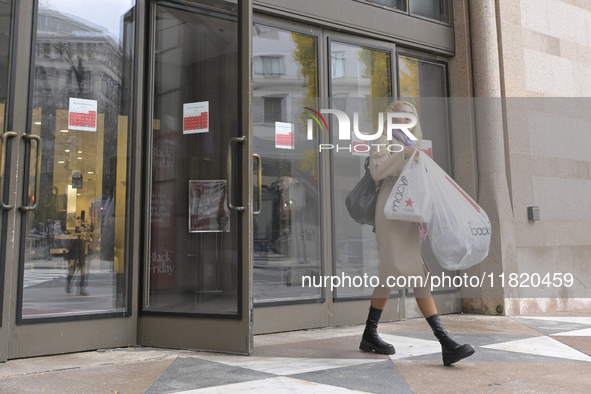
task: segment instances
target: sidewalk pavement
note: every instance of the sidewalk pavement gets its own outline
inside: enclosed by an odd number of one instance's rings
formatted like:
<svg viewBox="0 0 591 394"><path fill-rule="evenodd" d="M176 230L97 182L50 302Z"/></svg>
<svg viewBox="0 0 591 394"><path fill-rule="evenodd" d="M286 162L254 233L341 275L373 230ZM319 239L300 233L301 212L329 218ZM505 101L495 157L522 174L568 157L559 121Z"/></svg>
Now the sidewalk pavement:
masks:
<svg viewBox="0 0 591 394"><path fill-rule="evenodd" d="M287 393L453 393L469 392L591 393L591 316L545 316L511 317L468 315L442 315L442 322L457 341L472 344L477 350L473 356L449 367L443 367L439 345L423 318L380 324L379 330L383 339L395 345L397 354L389 356L360 352L358 348L363 326L307 330L255 336L253 356L243 356L206 352L138 347L112 349L9 361L0 365L0 393L233 393L244 392L282 394Z"/></svg>

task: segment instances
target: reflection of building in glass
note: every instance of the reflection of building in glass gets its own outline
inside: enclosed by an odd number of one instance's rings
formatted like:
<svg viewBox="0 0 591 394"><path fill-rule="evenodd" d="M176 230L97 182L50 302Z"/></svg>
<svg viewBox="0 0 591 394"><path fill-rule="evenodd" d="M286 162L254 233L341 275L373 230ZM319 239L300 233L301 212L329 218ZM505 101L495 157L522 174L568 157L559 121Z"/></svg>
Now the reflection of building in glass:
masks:
<svg viewBox="0 0 591 394"><path fill-rule="evenodd" d="M90 22L49 9L39 9L36 51L36 88L34 92L34 106L53 104L57 107L67 108L69 97L90 98L98 100L103 107L103 113L108 113L104 109L115 106L117 110L120 103L122 58L121 48L105 29Z"/></svg>
<svg viewBox="0 0 591 394"><path fill-rule="evenodd" d="M100 259L113 260L114 226L113 218L114 212L117 162L118 134L121 128L123 63L124 59L121 45L112 38L106 29L83 19L49 8L40 8L38 14L33 98L32 133L40 135L43 141L43 152L39 201L39 208L35 214L36 231L51 236L47 226L57 220L65 222L65 230L71 233L86 233L90 250L100 251ZM97 104L96 130L90 131L68 127L70 98L84 99ZM45 252L50 252L53 245L49 241Z"/></svg>

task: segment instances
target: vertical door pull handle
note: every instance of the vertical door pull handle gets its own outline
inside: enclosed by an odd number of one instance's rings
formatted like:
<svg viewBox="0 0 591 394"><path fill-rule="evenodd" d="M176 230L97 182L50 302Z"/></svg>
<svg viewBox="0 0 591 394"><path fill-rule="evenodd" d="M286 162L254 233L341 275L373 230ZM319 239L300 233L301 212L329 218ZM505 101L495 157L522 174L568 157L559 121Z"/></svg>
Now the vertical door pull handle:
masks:
<svg viewBox="0 0 591 394"><path fill-rule="evenodd" d="M246 137L242 136L243 137L234 137L230 138L227 148L227 196L226 200L229 209L239 212L243 212L247 209L243 206L237 206L233 205L232 201L233 195L233 178L232 174L233 166L233 151L232 146L238 143L242 144L246 141Z"/></svg>
<svg viewBox="0 0 591 394"><path fill-rule="evenodd" d="M26 140L32 140L36 141L36 158L35 179L34 194L33 192L34 200L34 204L31 206L27 205L17 208L22 212L26 212L35 210L38 206L39 198L40 180L41 176L41 154L42 152L41 139L39 136L31 134L25 134L22 138ZM32 157L32 155L29 156Z"/></svg>
<svg viewBox="0 0 591 394"><path fill-rule="evenodd" d="M4 177L6 165L6 158L7 142L9 138L13 138L19 135L15 132L5 132L0 138L1 142L0 153L0 207L4 210L9 210L13 209L13 206L9 204L5 204L3 200L4 200L3 192L4 188Z"/></svg>
<svg viewBox="0 0 591 394"><path fill-rule="evenodd" d="M257 209L253 211L253 215L257 215L260 214L262 207L262 161L261 156L257 154L253 154L254 159L258 160L257 161L257 189L256 187L257 193Z"/></svg>

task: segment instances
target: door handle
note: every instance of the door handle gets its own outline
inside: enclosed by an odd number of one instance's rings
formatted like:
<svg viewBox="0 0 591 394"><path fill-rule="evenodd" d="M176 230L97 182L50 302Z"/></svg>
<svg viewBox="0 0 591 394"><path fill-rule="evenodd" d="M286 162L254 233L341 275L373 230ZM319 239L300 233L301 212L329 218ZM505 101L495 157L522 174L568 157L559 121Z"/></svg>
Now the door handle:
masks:
<svg viewBox="0 0 591 394"><path fill-rule="evenodd" d="M24 212L32 211L37 209L38 205L39 197L40 179L41 173L41 156L42 150L41 143L41 139L39 136L31 134L26 134L21 137L25 140L35 140L37 145L36 160L35 184L33 196L34 196L34 204L31 206L27 205L18 207L19 211Z"/></svg>
<svg viewBox="0 0 591 394"><path fill-rule="evenodd" d="M233 159L232 145L239 143L243 143L246 141L246 137L242 136L243 137L234 137L230 138L227 148L227 178L228 182L227 187L227 205L229 209L239 212L243 212L247 209L243 206L234 206L231 200L233 196L233 179L232 175L233 163L232 157Z"/></svg>
<svg viewBox="0 0 591 394"><path fill-rule="evenodd" d="M0 159L0 207L4 210L9 210L13 209L13 206L9 204L5 204L4 201L3 191L4 189L4 178L6 159L7 140L10 138L15 138L18 134L15 132L5 132L0 138L1 142Z"/></svg>
<svg viewBox="0 0 591 394"><path fill-rule="evenodd" d="M257 215L260 214L262 207L262 161L261 156L257 154L253 154L253 158L257 160L257 189L256 187L257 193L257 209L253 211L253 215Z"/></svg>

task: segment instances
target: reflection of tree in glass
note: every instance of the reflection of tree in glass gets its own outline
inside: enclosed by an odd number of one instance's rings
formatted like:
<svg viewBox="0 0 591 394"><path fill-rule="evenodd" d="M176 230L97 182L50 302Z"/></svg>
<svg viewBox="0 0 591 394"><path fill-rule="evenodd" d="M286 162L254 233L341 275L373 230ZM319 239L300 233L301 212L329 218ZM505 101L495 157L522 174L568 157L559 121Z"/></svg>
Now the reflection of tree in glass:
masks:
<svg viewBox="0 0 591 394"><path fill-rule="evenodd" d="M377 102L382 102L373 99L380 98L388 98L392 97L391 82L392 78L390 64L391 66L390 56L387 52L364 48L358 50L358 55L362 64L364 65L363 76L370 78L370 94L367 98L367 108L368 112L367 116L372 119L373 123L374 129L378 128L378 118L377 113L384 110L386 108L375 108ZM388 105L389 103L384 102L383 105Z"/></svg>
<svg viewBox="0 0 591 394"><path fill-rule="evenodd" d="M291 32L291 38L297 48L293 51L294 60L299 63L301 67L300 72L307 82L308 92L303 102L304 106L314 105L318 96L317 88L318 84L317 80L318 76L317 65L317 52L316 37L293 32Z"/></svg>
<svg viewBox="0 0 591 394"><path fill-rule="evenodd" d="M296 47L292 54L295 60L300 66L300 72L306 82L307 90L307 94L302 100L302 107L307 107L314 108L318 106L318 76L317 53L317 44L316 37L293 32L291 32L291 38ZM302 159L298 161L297 168L301 171L307 173L315 179L318 179L318 153L314 150L307 150L304 154ZM302 113L301 117L304 125L309 117ZM317 129L314 127L314 138L317 137Z"/></svg>

